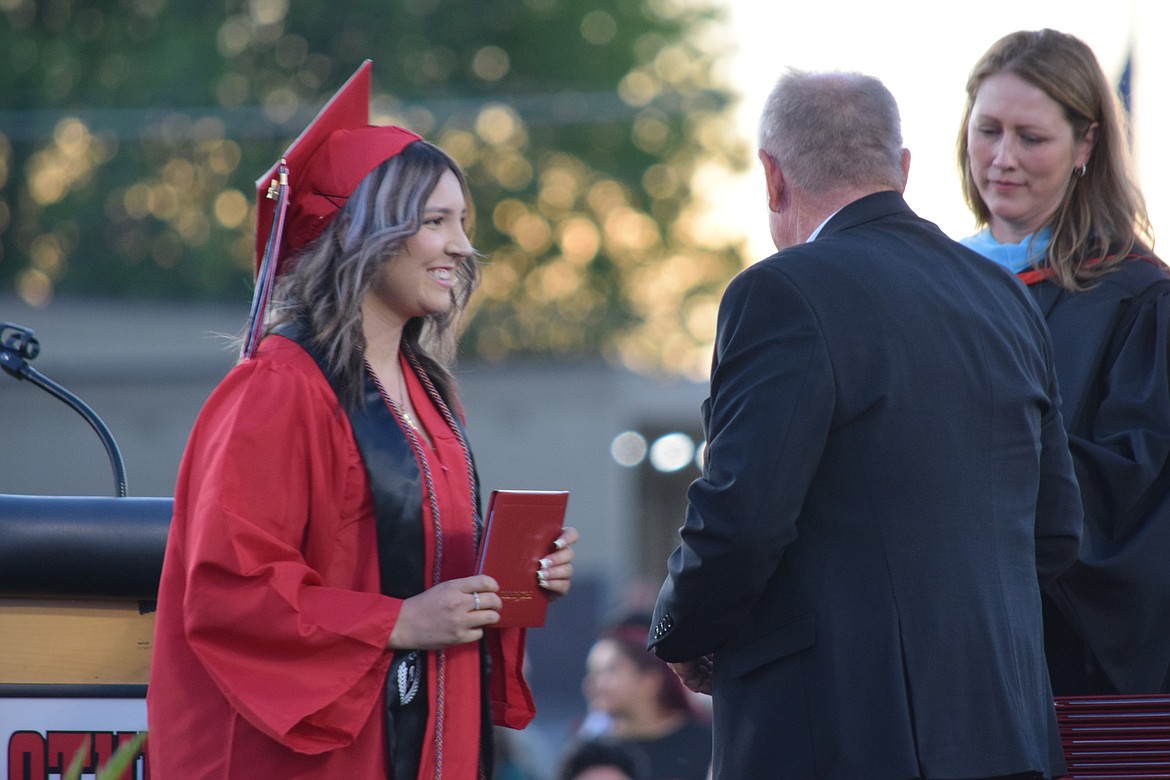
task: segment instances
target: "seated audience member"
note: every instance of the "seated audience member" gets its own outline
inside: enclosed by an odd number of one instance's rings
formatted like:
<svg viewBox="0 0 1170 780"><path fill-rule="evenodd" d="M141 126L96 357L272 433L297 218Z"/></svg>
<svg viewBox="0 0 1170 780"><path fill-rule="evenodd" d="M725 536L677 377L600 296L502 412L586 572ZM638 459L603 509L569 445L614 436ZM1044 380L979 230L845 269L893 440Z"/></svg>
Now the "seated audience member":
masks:
<svg viewBox="0 0 1170 780"><path fill-rule="evenodd" d="M711 730L708 722L694 707L692 695L664 662L645 649L646 623L625 621L599 635L589 652L583 690L592 716L602 715L609 721L605 734L629 749L646 764L646 780L706 780L711 754Z"/></svg>
<svg viewBox="0 0 1170 780"><path fill-rule="evenodd" d="M626 746L611 738L601 737L578 742L564 759L558 780L644 780L647 776L633 752Z"/></svg>

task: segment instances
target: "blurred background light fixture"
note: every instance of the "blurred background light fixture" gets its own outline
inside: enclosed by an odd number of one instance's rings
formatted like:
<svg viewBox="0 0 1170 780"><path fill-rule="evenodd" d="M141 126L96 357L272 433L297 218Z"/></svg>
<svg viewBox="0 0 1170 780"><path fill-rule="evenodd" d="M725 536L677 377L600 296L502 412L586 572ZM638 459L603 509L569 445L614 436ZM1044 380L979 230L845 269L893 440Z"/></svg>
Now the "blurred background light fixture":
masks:
<svg viewBox="0 0 1170 780"><path fill-rule="evenodd" d="M613 440L610 447L612 457L619 465L627 467L634 467L638 465L645 459L648 449L648 443L643 435L635 431L625 431L617 435Z"/></svg>
<svg viewBox="0 0 1170 780"><path fill-rule="evenodd" d="M649 452L650 463L657 470L665 473L676 472L687 466L692 460L695 454L695 445L692 439L686 433L677 432L664 435L656 440L651 446Z"/></svg>

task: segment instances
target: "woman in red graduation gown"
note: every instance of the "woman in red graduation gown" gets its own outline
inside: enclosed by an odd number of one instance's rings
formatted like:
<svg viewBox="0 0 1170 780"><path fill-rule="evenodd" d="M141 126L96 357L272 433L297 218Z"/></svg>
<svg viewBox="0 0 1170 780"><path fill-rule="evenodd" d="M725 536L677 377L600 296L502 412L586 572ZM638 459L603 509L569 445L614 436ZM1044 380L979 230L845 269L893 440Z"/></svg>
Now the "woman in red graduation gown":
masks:
<svg viewBox="0 0 1170 780"><path fill-rule="evenodd" d="M266 336L223 380L198 416L181 466L160 591L148 710L150 768L155 780L251 778L475 778L491 776L491 725L525 726L535 711L521 672L524 629L493 629L501 602L494 579L472 573L481 527L476 474L445 360L453 353L456 323L477 280L476 256L465 232L469 206L462 170L446 154L400 127L367 127L368 68L351 90L363 109L347 114L341 93L287 154L287 220L274 228L276 286ZM575 530L566 528L533 577L553 597L569 591Z"/></svg>
<svg viewBox="0 0 1170 780"><path fill-rule="evenodd" d="M1149 224L1141 194L1128 171L1125 136L1113 92L1090 48L1074 36L1050 30L1011 33L992 46L971 71L959 145L964 192L983 230L963 242L1020 275L1042 310L1051 333L1065 424L1081 490L1085 525L1079 560L1045 594L1046 652L1056 695L1112 693L1144 694L1170 691L1170 569L1164 558L1170 543L1170 272L1150 250Z"/></svg>

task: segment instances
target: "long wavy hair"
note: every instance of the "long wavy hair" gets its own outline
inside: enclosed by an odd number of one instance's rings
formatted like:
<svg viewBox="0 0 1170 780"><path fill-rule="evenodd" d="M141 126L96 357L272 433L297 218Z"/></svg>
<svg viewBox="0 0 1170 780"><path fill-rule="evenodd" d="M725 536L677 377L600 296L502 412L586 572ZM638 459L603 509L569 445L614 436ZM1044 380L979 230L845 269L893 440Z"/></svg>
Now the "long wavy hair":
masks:
<svg viewBox="0 0 1170 780"><path fill-rule="evenodd" d="M1125 126L1115 94L1091 49L1077 37L1050 29L1018 32L1002 37L982 56L970 73L966 87L967 99L959 130L957 150L963 193L979 228L988 225L992 216L975 183L970 163L967 133L976 96L985 79L1002 72L1012 73L1042 91L1060 105L1076 139L1084 138L1093 122L1097 125L1095 144L1082 176L1070 170L1067 189L1049 224L1054 232L1043 261L1051 270L1055 282L1066 289L1077 290L1118 266L1131 252L1148 253L1153 245L1153 233L1143 197L1132 172Z"/></svg>
<svg viewBox="0 0 1170 780"><path fill-rule="evenodd" d="M465 173L451 157L430 143L416 140L397 155L385 161L364 178L319 237L291 261L292 268L277 279L268 331L292 320L306 325L314 346L323 354L329 376L346 408L361 407L366 344L361 319L361 303L386 262L394 262L406 243L422 226L423 209L442 175L449 170L457 176L468 204L467 233L471 236L473 219ZM403 343L415 356L445 398L453 401L454 381L450 371L456 356L458 335L469 299L479 280L478 255L474 253L460 260L451 293L452 305L448 311L411 319L403 330Z"/></svg>

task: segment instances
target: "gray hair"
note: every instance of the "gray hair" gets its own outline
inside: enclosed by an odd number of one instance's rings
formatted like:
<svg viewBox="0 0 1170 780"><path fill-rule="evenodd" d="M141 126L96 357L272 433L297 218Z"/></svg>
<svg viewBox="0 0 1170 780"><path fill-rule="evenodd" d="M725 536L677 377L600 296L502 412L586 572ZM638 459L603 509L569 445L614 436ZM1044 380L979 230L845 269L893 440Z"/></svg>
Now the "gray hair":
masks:
<svg viewBox="0 0 1170 780"><path fill-rule="evenodd" d="M791 70L780 78L767 99L759 126L759 147L777 160L785 175L795 186L810 192L824 192L844 186L878 186L900 189L904 182L900 117L896 101L887 88L876 78L858 73L813 73Z"/></svg>

